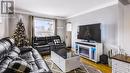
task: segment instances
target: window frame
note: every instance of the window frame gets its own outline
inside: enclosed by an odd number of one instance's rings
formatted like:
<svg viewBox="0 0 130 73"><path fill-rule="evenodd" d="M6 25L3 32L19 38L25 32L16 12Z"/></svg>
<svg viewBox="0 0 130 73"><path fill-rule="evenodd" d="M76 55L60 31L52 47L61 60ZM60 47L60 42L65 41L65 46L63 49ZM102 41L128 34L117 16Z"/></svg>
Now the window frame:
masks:
<svg viewBox="0 0 130 73"><path fill-rule="evenodd" d="M35 37L40 37L38 36L36 36L35 33L35 18L45 19L46 21L46 19L49 20L53 20L54 22L54 26L53 31L54 29L54 35L51 36L57 35L56 34L56 19L52 18L41 17L35 16L34 16L33 21L33 33ZM39 36L41 37L46 37L48 36Z"/></svg>

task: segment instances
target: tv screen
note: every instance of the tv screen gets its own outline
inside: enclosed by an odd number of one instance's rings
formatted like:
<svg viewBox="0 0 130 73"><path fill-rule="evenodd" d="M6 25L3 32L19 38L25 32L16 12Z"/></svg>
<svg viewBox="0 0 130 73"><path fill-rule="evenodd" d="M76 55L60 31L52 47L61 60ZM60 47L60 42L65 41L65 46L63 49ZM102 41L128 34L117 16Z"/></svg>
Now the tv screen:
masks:
<svg viewBox="0 0 130 73"><path fill-rule="evenodd" d="M101 42L101 34L100 23L96 23L98 24L85 25L79 26L78 39L81 39L90 41Z"/></svg>

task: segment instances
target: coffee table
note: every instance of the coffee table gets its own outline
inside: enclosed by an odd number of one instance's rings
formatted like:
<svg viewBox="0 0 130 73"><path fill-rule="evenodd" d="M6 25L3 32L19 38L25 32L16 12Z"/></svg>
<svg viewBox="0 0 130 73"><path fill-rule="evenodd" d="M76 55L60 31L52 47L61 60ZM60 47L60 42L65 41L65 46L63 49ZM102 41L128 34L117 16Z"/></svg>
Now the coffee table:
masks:
<svg viewBox="0 0 130 73"><path fill-rule="evenodd" d="M77 68L79 68L81 63L80 62L80 56L77 55L73 52L75 51L63 49L58 49L60 50L52 50L51 53L51 60L64 72L68 72Z"/></svg>

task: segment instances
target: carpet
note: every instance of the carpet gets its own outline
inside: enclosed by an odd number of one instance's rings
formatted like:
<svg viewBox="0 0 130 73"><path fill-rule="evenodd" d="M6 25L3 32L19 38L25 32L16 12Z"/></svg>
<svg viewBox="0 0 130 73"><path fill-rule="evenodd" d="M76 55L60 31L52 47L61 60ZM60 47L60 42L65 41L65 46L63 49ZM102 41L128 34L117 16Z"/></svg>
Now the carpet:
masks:
<svg viewBox="0 0 130 73"><path fill-rule="evenodd" d="M81 68L78 68L69 72L66 73L103 73L101 71L93 67L82 63L83 64L79 67ZM43 57L51 70L53 73L63 73L56 64L53 63L50 57L51 56L43 56Z"/></svg>

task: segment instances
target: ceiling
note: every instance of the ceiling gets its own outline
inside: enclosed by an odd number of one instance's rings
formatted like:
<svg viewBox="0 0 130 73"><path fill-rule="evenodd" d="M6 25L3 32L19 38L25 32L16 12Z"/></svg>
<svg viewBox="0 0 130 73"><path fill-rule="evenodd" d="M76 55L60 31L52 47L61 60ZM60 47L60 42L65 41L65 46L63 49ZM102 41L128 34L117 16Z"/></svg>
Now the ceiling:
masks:
<svg viewBox="0 0 130 73"><path fill-rule="evenodd" d="M115 3L116 2L118 1L116 0L15 0L15 5L16 9L29 11L32 12L36 13L49 15L54 16L63 17L68 18L76 16L84 13L87 12L102 8L106 6L109 6Z"/></svg>

